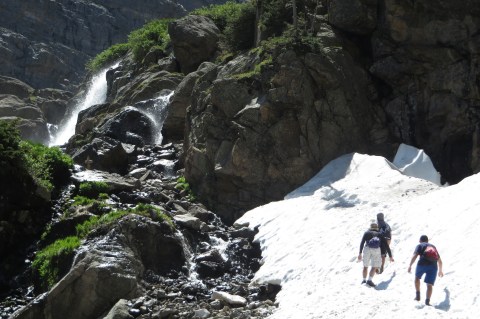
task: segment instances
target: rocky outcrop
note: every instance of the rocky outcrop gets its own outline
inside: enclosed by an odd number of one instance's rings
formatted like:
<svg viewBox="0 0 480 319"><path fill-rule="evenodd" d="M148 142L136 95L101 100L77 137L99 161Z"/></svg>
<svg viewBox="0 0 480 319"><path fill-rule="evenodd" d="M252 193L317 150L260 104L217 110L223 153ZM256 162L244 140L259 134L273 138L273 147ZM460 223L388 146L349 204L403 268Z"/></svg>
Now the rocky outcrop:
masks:
<svg viewBox="0 0 480 319"><path fill-rule="evenodd" d="M480 169L478 124L479 116L477 108L479 95L475 80L478 76L478 10L469 1L461 9L443 1L436 5L423 1L412 3L342 0L329 5L328 17L318 17L315 27L319 48L313 51L273 50L270 62L256 53L245 53L217 66L213 62L219 33L208 19L193 16L181 19L171 24L169 30L172 39L173 55L152 53L152 58L136 67L130 57L108 75L109 89L107 104L95 107L81 115L77 132L87 139L106 137L106 119L120 116L121 109L128 105L139 106L166 90L174 90L161 134L168 139L185 139L184 160L185 174L196 194L212 209L231 222L247 209L279 198L306 181L325 164L337 156L350 152L366 152L391 157L398 143L403 142L425 149L446 181L454 182ZM142 142L142 132L130 139L117 135L108 135L116 140L141 146L148 138ZM192 45L202 49L203 56L195 54ZM119 167L124 172L127 164L125 160ZM177 75L179 70L189 74ZM258 64L267 65L258 70Z"/></svg>
<svg viewBox="0 0 480 319"><path fill-rule="evenodd" d="M70 92L54 89L50 89L36 90L25 83L13 78L4 76L0 76L0 119L5 120L17 120L19 129L23 138L38 142L44 143L49 140L49 135L47 123L58 123L65 113L67 102L71 96Z"/></svg>
<svg viewBox="0 0 480 319"><path fill-rule="evenodd" d="M32 0L23 1L5 0L0 5L1 18L0 27L3 27L0 38L0 74L6 75L18 78L37 88L56 87L54 88L68 87L70 82L77 82L82 78L86 61L95 55L113 44L126 41L126 36L133 30L142 26L145 22L156 18L167 17L177 17L186 13L185 9L172 1L164 0L159 2L122 0L123 1L91 1L77 0L40 2Z"/></svg>
<svg viewBox="0 0 480 319"><path fill-rule="evenodd" d="M134 215L129 215L123 219L102 239L86 245L78 252L70 272L47 293L42 295L30 305L11 317L20 319L25 318L64 318L67 312L71 319L96 318L110 309L120 298L132 298L140 294L141 289L137 282L147 268L160 274L179 268L185 263L185 257L181 243L168 225L154 222L147 218Z"/></svg>
<svg viewBox="0 0 480 319"><path fill-rule="evenodd" d="M175 56L183 73L189 73L195 71L200 64L211 59L218 48L218 43L220 35L220 31L211 19L202 16L190 15L169 24L168 29L171 39Z"/></svg>
<svg viewBox="0 0 480 319"><path fill-rule="evenodd" d="M192 89L191 109L187 116L185 152L185 175L200 197L206 199L216 212L231 222L245 210L282 197L288 192L302 184L330 160L342 154L354 151L369 152L388 151L388 133L382 111L375 102L375 88L369 75L352 57L346 50L336 49L343 44L331 30L324 40L325 47L320 52L299 55L292 51L282 52L272 58L274 63L262 83L235 80L234 75L254 68L255 57L240 57L199 77Z"/></svg>
<svg viewBox="0 0 480 319"><path fill-rule="evenodd" d="M194 9L209 4L226 2L222 1L198 0L194 2L186 1L182 2L166 0L156 1L143 0L139 1L131 0L96 0L92 1L78 0L65 0L45 1L27 0L23 1L5 0L0 3L0 74L17 78L37 88L65 88L78 83L82 78L86 61L115 43L125 42L129 33L153 19L179 17Z"/></svg>
<svg viewBox="0 0 480 319"><path fill-rule="evenodd" d="M480 9L474 1L466 1L459 5L446 1L422 1L408 2L389 0L382 9L377 30L372 36L373 62L369 69L388 89L383 97L382 105L388 115L391 131L400 141L424 149L444 178L451 183L455 183L467 176L480 171L479 132L480 114L478 110L480 95L478 90L480 41Z"/></svg>

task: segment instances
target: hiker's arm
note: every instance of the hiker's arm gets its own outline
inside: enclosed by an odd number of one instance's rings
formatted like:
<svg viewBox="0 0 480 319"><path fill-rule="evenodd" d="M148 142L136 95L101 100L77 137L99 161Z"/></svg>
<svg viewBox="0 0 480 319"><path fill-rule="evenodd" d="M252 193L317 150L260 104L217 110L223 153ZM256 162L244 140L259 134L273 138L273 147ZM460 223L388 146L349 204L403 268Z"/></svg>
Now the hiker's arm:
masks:
<svg viewBox="0 0 480 319"><path fill-rule="evenodd" d="M362 239L359 250L358 260L361 260L362 258L362 253L365 243L366 239L365 237L365 233L362 238Z"/></svg>
<svg viewBox="0 0 480 319"><path fill-rule="evenodd" d="M418 256L418 255L416 252L412 257L410 263L409 268L408 266L408 270L409 274L411 272L411 268Z"/></svg>
<svg viewBox="0 0 480 319"><path fill-rule="evenodd" d="M443 275L443 263L441 257L439 257L438 262L438 275L439 277L443 277L444 273Z"/></svg>

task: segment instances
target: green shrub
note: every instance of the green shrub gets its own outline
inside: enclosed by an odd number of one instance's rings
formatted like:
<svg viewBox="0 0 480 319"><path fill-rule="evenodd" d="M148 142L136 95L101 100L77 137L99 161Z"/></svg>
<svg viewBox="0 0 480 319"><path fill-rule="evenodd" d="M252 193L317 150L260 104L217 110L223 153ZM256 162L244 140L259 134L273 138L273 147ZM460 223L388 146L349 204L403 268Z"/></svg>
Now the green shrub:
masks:
<svg viewBox="0 0 480 319"><path fill-rule="evenodd" d="M83 196L89 198L94 199L98 198L101 193L108 193L109 191L109 186L107 183L99 181L91 181L87 182L84 182L79 185L79 189L78 194L79 196Z"/></svg>
<svg viewBox="0 0 480 319"><path fill-rule="evenodd" d="M229 1L224 4L218 5L211 5L193 10L190 14L205 16L213 20L216 26L223 32L229 23L230 18L237 15L241 10L241 9L247 5L246 3L238 3L231 1Z"/></svg>
<svg viewBox="0 0 480 319"><path fill-rule="evenodd" d="M191 188L189 184L184 176L182 176L178 178L175 185L175 188L185 193L186 195L187 200L192 201L193 201L196 199Z"/></svg>
<svg viewBox="0 0 480 319"><path fill-rule="evenodd" d="M132 213L160 220L160 221L164 221L173 228L174 226L173 221L170 216L161 211L160 209L154 206L149 204L145 204L141 203L142 204L138 204L135 208L129 210L129 213Z"/></svg>
<svg viewBox="0 0 480 319"><path fill-rule="evenodd" d="M227 46L230 50L235 51L239 51L249 49L254 46L255 26L255 10L254 6L249 3L245 3L236 14L232 15L228 20L227 25L224 31L224 39Z"/></svg>
<svg viewBox="0 0 480 319"><path fill-rule="evenodd" d="M25 156L25 164L29 172L39 184L45 187L49 190L53 189L54 185L57 186L67 181L70 174L69 170L73 165L73 161L69 156L65 154L57 147L48 147L41 144L35 143L28 141L22 141L20 144L20 148Z"/></svg>
<svg viewBox="0 0 480 319"><path fill-rule="evenodd" d="M90 198L83 196L78 195L73 198L73 203L70 205L75 206L86 206L92 204L94 201L95 200Z"/></svg>
<svg viewBox="0 0 480 319"><path fill-rule="evenodd" d="M59 279L61 268L65 267L68 260L70 260L73 255L74 250L80 246L80 239L76 235L62 239L60 239L40 250L36 255L32 264L33 268L37 270L44 285L51 288Z"/></svg>
<svg viewBox="0 0 480 319"><path fill-rule="evenodd" d="M117 60L124 56L128 52L129 48L129 43L120 43L114 45L103 51L87 62L86 66L87 70L93 72L97 71L106 66L113 63Z"/></svg>
<svg viewBox="0 0 480 319"><path fill-rule="evenodd" d="M194 10L191 14L205 16L211 18L223 34L223 40L228 50L237 51L248 49L252 47L254 43L255 23L255 8L252 2L238 3L230 1L221 5L210 5L210 6Z"/></svg>
<svg viewBox="0 0 480 319"><path fill-rule="evenodd" d="M123 210L119 210L117 211L113 211L108 213L101 216L93 216L89 219L81 224L77 225L76 228L77 236L83 238L87 236L92 230L101 226L108 225L128 214L128 212Z"/></svg>
<svg viewBox="0 0 480 319"><path fill-rule="evenodd" d="M169 43L170 39L168 32L168 24L174 20L170 19L158 19L150 22L143 26L142 28L135 30L129 34L128 39L128 46L132 51L134 55L134 59L139 63L152 47L157 47L164 50Z"/></svg>
<svg viewBox="0 0 480 319"><path fill-rule="evenodd" d="M122 217L129 214L135 214L147 217L156 219L161 221L165 221L170 227L174 227L171 217L164 213L158 208L152 205L146 204L140 204L134 208L131 208L127 210L118 210L110 212L101 216L93 216L83 223L76 226L77 236L81 238L85 237L94 229L102 226L106 226L111 224Z"/></svg>
<svg viewBox="0 0 480 319"><path fill-rule="evenodd" d="M24 160L23 153L20 147L21 139L19 131L17 128L17 122L11 121L0 120L0 176L4 181L7 177L24 169L24 165L23 164Z"/></svg>

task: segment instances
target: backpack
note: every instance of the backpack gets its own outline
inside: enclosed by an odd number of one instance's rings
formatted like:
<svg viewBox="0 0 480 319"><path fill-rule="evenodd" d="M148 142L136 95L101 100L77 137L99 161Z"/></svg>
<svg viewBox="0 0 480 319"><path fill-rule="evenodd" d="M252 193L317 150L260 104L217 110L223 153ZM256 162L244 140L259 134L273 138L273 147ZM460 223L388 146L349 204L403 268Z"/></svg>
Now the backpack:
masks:
<svg viewBox="0 0 480 319"><path fill-rule="evenodd" d="M380 232L384 238L389 239L391 239L391 229L389 225L385 222L381 223Z"/></svg>
<svg viewBox="0 0 480 319"><path fill-rule="evenodd" d="M377 236L372 237L371 239L367 241L367 246L370 248L379 248L380 246L380 238Z"/></svg>
<svg viewBox="0 0 480 319"><path fill-rule="evenodd" d="M439 254L436 248L432 245L426 245L426 246L421 255L423 258L431 262L435 262L438 261L439 258Z"/></svg>

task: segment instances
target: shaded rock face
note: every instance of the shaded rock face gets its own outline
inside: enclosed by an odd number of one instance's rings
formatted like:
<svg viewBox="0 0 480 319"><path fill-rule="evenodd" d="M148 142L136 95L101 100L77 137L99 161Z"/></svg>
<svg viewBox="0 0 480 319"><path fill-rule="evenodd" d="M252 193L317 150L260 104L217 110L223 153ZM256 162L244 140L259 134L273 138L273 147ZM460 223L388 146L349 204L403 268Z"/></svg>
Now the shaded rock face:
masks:
<svg viewBox="0 0 480 319"><path fill-rule="evenodd" d="M330 36L325 42L326 48L319 53L311 53L301 56L292 51L285 51L273 57L275 63L264 82L252 84L232 79L232 75L242 70L254 68L254 58L239 57L222 68L206 64L203 74L199 74L191 93L193 97L187 117L185 152L185 175L201 198L205 198L226 221L234 221L241 212L269 201L280 199L287 193L305 182L325 164L339 155L355 151L375 153L388 150L388 134L382 110L374 103L375 89L369 76L347 51L336 49L328 44L342 45Z"/></svg>
<svg viewBox="0 0 480 319"><path fill-rule="evenodd" d="M423 1L407 2L390 0L385 2L378 25L378 30L372 35L373 61L369 71L381 80L389 92L384 97L382 104L388 116L391 131L398 140L424 149L432 159L436 167L447 181L454 183L473 173L480 171L479 144L479 126L480 114L478 108L480 104L480 95L478 91L480 39L478 32L480 28L480 9L475 1L467 1L458 6L448 1Z"/></svg>
<svg viewBox="0 0 480 319"><path fill-rule="evenodd" d="M66 0L44 1L28 0L22 1L6 0L0 2L0 74L15 77L37 88L53 87L57 88L68 87L71 82L77 82L83 76L85 62L93 56L115 43L125 42L128 34L133 30L142 26L149 20L165 17L178 17L187 13L186 9L175 1L164 0L156 1L143 0L139 1L131 0L96 0L92 1L78 0ZM211 1L200 0L189 5L189 10L210 3Z"/></svg>
<svg viewBox="0 0 480 319"><path fill-rule="evenodd" d="M292 52L283 52L273 57L274 64L270 71L262 73L261 83L235 80L230 76L252 70L258 62L248 56L238 57L226 65L211 68L201 74L194 72L186 77L171 101L177 109L180 105L187 109L185 152L185 172L196 193L227 220L233 220L244 210L281 198L287 193L302 184L331 159L349 152L366 152L391 157L396 143L402 142L424 149L431 157L445 180L453 183L480 170L478 93L479 9L472 1L458 7L446 1L437 4L430 1L406 2L391 0L381 5L374 1L330 1L329 24L318 22L316 35L322 42L321 52L298 55ZM371 49L357 43L371 42Z"/></svg>
<svg viewBox="0 0 480 319"><path fill-rule="evenodd" d="M317 52L299 53L287 50L277 50L272 57L273 62L256 77L240 80L234 76L252 71L263 61L254 53L245 53L222 65L213 64L218 34L210 20L197 17L183 18L169 27L174 55L153 53L138 67L128 58L107 76L109 85L107 103L81 114L77 134L105 141L106 133L100 129L107 119L119 115L123 107L153 98L163 90L174 90L162 134L170 139L184 139L184 154L185 176L199 197L227 221L232 221L247 209L278 199L305 182L330 160L349 152L366 152L391 157L399 142L403 142L424 149L432 158L436 167L448 182L455 182L479 170L478 123L478 79L479 26L478 9L470 1L460 8L443 1L436 5L427 1L408 3L391 0L384 2L361 0L343 0L330 4L328 17L318 18L315 33L321 44ZM141 140L127 140L111 135L115 140L141 145ZM124 171L129 159L115 165L117 172ZM196 55L193 46L203 49L204 56ZM184 77L175 71L188 72Z"/></svg>
<svg viewBox="0 0 480 319"><path fill-rule="evenodd" d="M68 101L72 95L69 92L56 89L46 89L36 90L27 84L17 79L5 76L0 76L0 119L7 120L17 120L19 129L22 137L37 142L44 143L49 140L49 135L47 123L58 124L65 113Z"/></svg>
<svg viewBox="0 0 480 319"><path fill-rule="evenodd" d="M71 319L96 318L110 309L120 298L132 298L138 296L141 291L138 282L147 268L160 274L179 268L185 263L185 257L182 245L179 239L175 237L171 228L165 224L156 223L147 218L134 215L129 215L119 222L117 226L106 234L101 240L97 240L86 246L76 255L72 268L68 274L62 279L47 293L42 295L32 304L13 316L12 318L65 318L66 312Z"/></svg>

